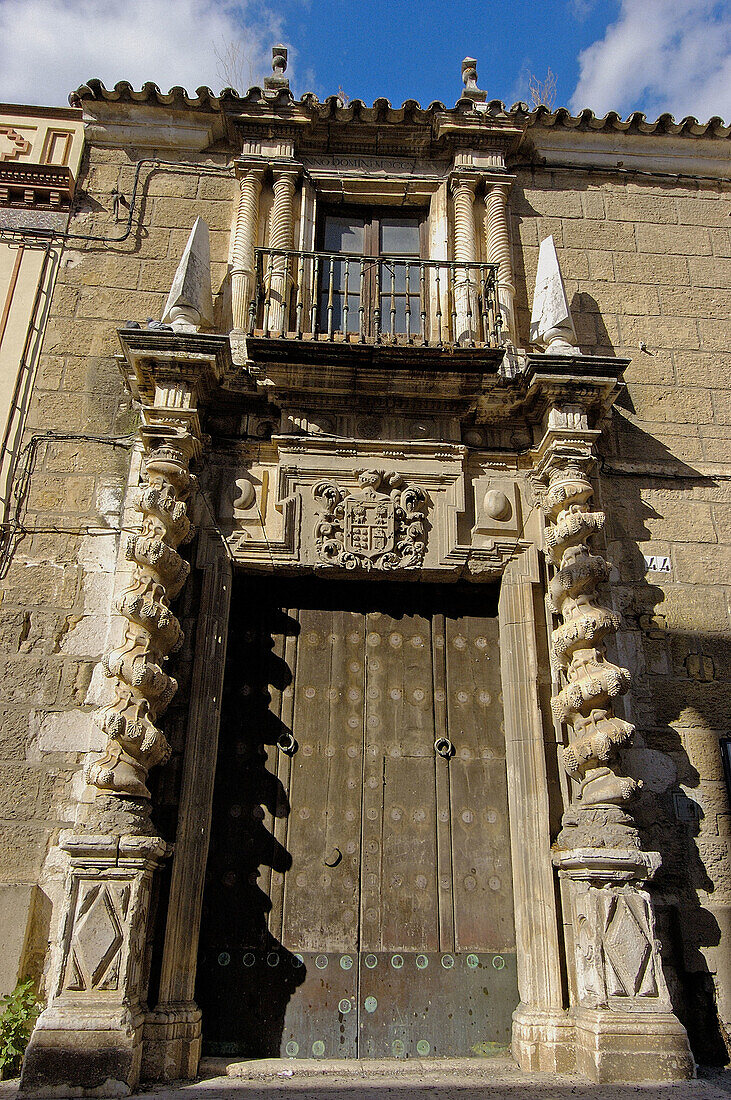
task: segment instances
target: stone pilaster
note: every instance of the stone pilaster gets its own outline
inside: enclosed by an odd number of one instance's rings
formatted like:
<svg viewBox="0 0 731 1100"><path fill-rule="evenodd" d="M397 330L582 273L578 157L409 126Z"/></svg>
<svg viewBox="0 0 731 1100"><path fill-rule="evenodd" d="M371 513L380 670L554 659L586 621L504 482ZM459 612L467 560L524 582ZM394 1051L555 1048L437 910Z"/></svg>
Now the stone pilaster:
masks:
<svg viewBox="0 0 731 1100"><path fill-rule="evenodd" d="M148 769L168 756L167 742L155 722L178 686L162 669L163 660L181 644L182 631L168 604L184 584L189 568L176 551L191 531L184 502L191 488L190 461L200 454L201 438L198 407L231 361L227 338L137 329L120 332L126 359L124 372L128 387L142 405L141 441L145 452L145 478L140 497L141 529L129 539L125 556L135 564L131 583L123 593L117 606L125 621L123 643L103 659L104 672L115 680L115 699L100 712L99 723L108 736L107 747L88 762L85 771L93 796L73 831L63 837L60 846L69 861L60 938L53 953L48 1006L40 1017L27 1050L21 1088L55 1096L120 1096L133 1091L139 1082L149 967L149 949L155 893L155 872L169 852L169 845L154 831L146 782Z"/></svg>
<svg viewBox="0 0 731 1100"><path fill-rule="evenodd" d="M552 700L553 712L569 733L562 760L575 785L554 850L554 863L559 869L573 942L572 1017L575 1025L577 1069L597 1081L680 1079L694 1075L694 1065L685 1030L674 1015L663 974L650 894L643 888L660 866L660 854L643 850L631 811L633 797L643 781L623 773L622 750L631 743L635 727L614 713L615 701L630 687L631 673L608 660L605 643L620 626L619 616L602 604L598 587L608 580L611 567L593 543L604 527L605 513L594 506L591 479L594 444L600 433L591 423L589 409L605 379L582 377L582 356L573 357L574 377L553 378L546 389L549 402L544 437L538 449L538 473L546 487L542 505L547 524L545 545L553 570L549 596L562 622L553 632L553 657L562 674L563 685ZM591 416L598 422L596 405Z"/></svg>
<svg viewBox="0 0 731 1100"><path fill-rule="evenodd" d="M231 290L232 294L232 313L234 330L242 332L248 330L251 301L254 291L254 259L259 227L259 206L264 170L263 166L242 166L239 181L240 189L232 252Z"/></svg>

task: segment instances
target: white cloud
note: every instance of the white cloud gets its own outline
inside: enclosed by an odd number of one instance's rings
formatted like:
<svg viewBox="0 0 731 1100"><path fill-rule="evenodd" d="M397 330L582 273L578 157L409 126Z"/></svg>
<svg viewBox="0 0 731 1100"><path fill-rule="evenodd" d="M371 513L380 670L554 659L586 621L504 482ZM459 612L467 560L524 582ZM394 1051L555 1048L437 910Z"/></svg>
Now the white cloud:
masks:
<svg viewBox="0 0 731 1100"><path fill-rule="evenodd" d="M181 85L192 93L201 85L208 85L216 92L231 81L220 61L233 46L237 83L259 83L270 70L271 46L282 40L282 21L265 3L246 0L61 0L0 0L0 100L34 104L65 105L69 93L91 77L99 77L109 88L124 78L138 88L146 81L154 81L166 93L173 85Z"/></svg>
<svg viewBox="0 0 731 1100"><path fill-rule="evenodd" d="M726 0L622 0L618 19L607 28L604 38L594 43L579 55L580 77L569 106L575 113L587 106L600 116L612 109L624 115L635 109L643 110L651 119L670 111L677 119L693 114L703 122L715 114L731 121L731 1Z"/></svg>

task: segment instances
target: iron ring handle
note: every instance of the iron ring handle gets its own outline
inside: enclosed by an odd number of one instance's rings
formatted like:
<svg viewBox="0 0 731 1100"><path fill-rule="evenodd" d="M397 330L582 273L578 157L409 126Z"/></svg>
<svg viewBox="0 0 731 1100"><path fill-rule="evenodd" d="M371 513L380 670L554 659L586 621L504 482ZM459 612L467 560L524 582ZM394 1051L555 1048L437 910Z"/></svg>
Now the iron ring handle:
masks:
<svg viewBox="0 0 731 1100"><path fill-rule="evenodd" d="M297 747L297 743L294 737L291 733L282 733L277 739L277 747L285 754L291 756L296 752Z"/></svg>
<svg viewBox="0 0 731 1100"><path fill-rule="evenodd" d="M436 739L434 743L434 747L437 754L448 760L454 754L454 746L450 739L444 735Z"/></svg>

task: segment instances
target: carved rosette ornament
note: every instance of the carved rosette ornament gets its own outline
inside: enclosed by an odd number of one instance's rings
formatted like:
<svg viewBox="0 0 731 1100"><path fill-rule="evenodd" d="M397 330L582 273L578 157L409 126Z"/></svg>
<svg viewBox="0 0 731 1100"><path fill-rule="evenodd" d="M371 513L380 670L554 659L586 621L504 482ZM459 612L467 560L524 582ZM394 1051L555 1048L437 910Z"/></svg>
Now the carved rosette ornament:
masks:
<svg viewBox="0 0 731 1100"><path fill-rule="evenodd" d="M352 492L324 480L314 486L313 493L317 508L314 534L318 559L323 563L348 569L379 570L414 569L422 567L426 549L425 520L426 492L417 486L407 486L403 477L396 473L384 474L380 471L365 471L358 476L359 488Z"/></svg>
<svg viewBox="0 0 731 1100"><path fill-rule="evenodd" d="M146 780L150 767L166 762L171 750L156 722L160 714L166 709L177 690L177 681L162 670L163 662L183 644L182 628L169 605L187 580L189 566L176 549L192 536L185 503L193 481L188 467L198 442L184 427L162 426L145 430L145 479L137 506L143 517L140 532L129 537L125 557L136 564L132 581L119 600L117 609L127 620L123 643L101 659L105 674L115 679L115 700L99 712L96 721L109 739L105 752L86 766L86 780L101 790L124 796L150 798Z"/></svg>
<svg viewBox="0 0 731 1100"><path fill-rule="evenodd" d="M590 548L591 539L604 528L605 513L590 509L593 490L587 474L578 463L568 463L552 470L543 503L544 512L551 525L546 532L546 547L557 570L549 585L553 607L564 619L553 635L553 656L565 675L565 685L552 700L553 715L571 731L562 757L567 771L580 783L576 800L564 818L564 829L559 839L560 847L601 847L619 842L624 846L639 847L639 840L631 818L620 809L633 795L640 784L620 774L619 751L632 740L634 726L613 714L613 701L628 690L631 680L629 671L606 660L606 639L620 627L619 616L600 604L596 587L607 580L611 565Z"/></svg>

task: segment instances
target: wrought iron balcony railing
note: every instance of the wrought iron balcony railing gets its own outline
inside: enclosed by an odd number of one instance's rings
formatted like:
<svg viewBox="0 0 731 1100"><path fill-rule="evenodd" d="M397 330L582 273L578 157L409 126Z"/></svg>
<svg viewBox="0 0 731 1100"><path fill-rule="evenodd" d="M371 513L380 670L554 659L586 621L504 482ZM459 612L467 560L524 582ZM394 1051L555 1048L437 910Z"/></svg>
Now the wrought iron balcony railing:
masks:
<svg viewBox="0 0 731 1100"><path fill-rule="evenodd" d="M496 265L396 256L366 257L355 254L268 249L257 249L248 327L249 335L307 340L435 346L498 347L501 341L502 320L496 298Z"/></svg>

